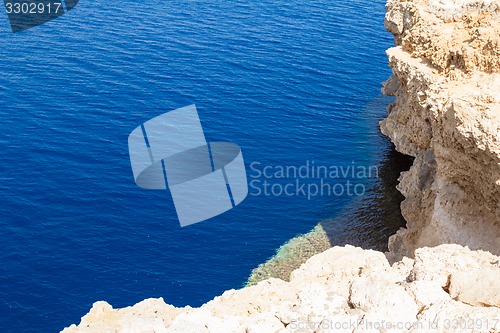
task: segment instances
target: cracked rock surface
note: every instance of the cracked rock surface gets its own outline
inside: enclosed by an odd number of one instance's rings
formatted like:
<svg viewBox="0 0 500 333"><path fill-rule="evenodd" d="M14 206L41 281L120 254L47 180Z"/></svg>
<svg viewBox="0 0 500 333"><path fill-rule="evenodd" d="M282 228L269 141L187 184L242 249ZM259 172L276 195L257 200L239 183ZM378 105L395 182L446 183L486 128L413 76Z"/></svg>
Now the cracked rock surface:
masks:
<svg viewBox="0 0 500 333"><path fill-rule="evenodd" d="M253 286L237 290L230 290L199 308L176 308L167 304L161 299L149 299L127 308L113 309L107 302L97 302L79 324L65 329L63 333L120 332L208 332L212 333L237 332L414 332L494 332L500 330L500 310L498 306L500 299L500 257L481 251L473 251L458 245L443 245L433 248L423 248L416 250L415 259L404 258L391 265L383 253L349 246L335 247L313 257L292 273L291 281L287 282L277 279L270 279Z"/></svg>

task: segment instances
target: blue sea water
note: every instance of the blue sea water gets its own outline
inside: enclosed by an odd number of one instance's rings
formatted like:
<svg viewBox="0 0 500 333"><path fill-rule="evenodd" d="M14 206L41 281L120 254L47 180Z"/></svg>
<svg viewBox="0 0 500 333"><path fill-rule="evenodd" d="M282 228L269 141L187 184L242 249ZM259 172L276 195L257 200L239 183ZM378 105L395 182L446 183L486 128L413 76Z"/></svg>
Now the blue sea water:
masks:
<svg viewBox="0 0 500 333"><path fill-rule="evenodd" d="M80 320L96 300L105 300L117 307L127 306L149 297L162 297L170 304L198 306L227 289L241 287L253 268L273 255L276 249L289 239L313 228L319 222L341 214L355 200L350 196L280 196L250 195L236 208L211 220L181 229L168 192L142 190L135 185L128 155L127 136L139 124L167 111L196 103L208 141L231 141L241 146L249 175L251 162L267 165L302 165L310 160L320 165L379 165L389 145L378 134L377 121L384 117L387 100L380 97L380 83L390 75L384 51L393 44L391 36L383 30L384 1L323 0L227 1L115 1L87 0L59 19L22 33L10 34L6 14L0 14L0 326L1 332L55 332Z"/></svg>

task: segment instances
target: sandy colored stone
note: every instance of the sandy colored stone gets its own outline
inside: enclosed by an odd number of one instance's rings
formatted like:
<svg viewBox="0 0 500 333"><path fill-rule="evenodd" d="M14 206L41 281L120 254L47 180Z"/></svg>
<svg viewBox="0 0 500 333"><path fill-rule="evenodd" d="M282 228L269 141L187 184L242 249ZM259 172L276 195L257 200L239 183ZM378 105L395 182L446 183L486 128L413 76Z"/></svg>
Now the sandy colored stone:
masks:
<svg viewBox="0 0 500 333"><path fill-rule="evenodd" d="M412 0L408 1L394 0L389 0L386 5L387 11L385 21L385 26L395 37L395 44L399 45L413 57L425 59L436 68L445 73L462 71L467 73L477 70L489 73L500 71L500 25L498 24L500 16L500 2L483 0Z"/></svg>
<svg viewBox="0 0 500 333"><path fill-rule="evenodd" d="M385 27L395 35L396 47L389 49L387 53L394 76L385 84L384 93L396 96L396 102L388 107L388 117L380 123L382 132L390 137L398 151L416 157L411 169L401 175L398 188L406 198L401 207L403 216L407 221L407 228L399 231L389 241L389 251L406 256L413 256L416 248L449 243L458 243L474 249L482 249L500 255L500 0L463 0L459 1L443 0L388 0Z"/></svg>
<svg viewBox="0 0 500 333"><path fill-rule="evenodd" d="M166 304L162 298L156 299L148 299L138 303L134 306L120 309L113 309L111 305L106 302L100 301L95 303L87 315L83 316L80 326L72 325L61 332L65 333L75 332L98 333L115 333L117 330L122 333L135 332L164 332L166 329L178 315L190 309L189 307L183 308L177 308L171 305Z"/></svg>
<svg viewBox="0 0 500 333"><path fill-rule="evenodd" d="M491 306L500 307L500 266L492 265L493 266L469 270L456 272L450 275L450 280L449 291L451 297L461 302L476 306Z"/></svg>
<svg viewBox="0 0 500 333"><path fill-rule="evenodd" d="M443 332L453 332L445 329L447 318L458 318L483 320L481 333L493 329L500 329L500 323L490 319L500 318L500 309L496 305L498 294L479 291L475 270L498 268L499 257L483 251L472 251L458 245L442 245L437 247L419 249L414 260L405 258L390 265L384 253L349 246L332 248L311 258L298 269L294 271L290 282L274 279L265 280L255 286L228 291L199 308L176 308L167 304L161 299L150 299L124 309L114 309L105 302L97 302L79 324L68 327L62 332L66 333L117 332L195 333L306 332L412 332L413 327L396 328L405 323L426 323L438 317ZM483 282L489 283L495 276L489 275ZM462 332L480 332L471 329Z"/></svg>

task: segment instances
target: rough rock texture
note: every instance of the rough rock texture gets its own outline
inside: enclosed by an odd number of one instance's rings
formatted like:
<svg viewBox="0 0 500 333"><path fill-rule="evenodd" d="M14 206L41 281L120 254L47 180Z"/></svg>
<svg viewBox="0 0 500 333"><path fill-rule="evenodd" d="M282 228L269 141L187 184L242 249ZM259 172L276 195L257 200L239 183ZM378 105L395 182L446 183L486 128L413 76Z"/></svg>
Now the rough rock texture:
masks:
<svg viewBox="0 0 500 333"><path fill-rule="evenodd" d="M396 96L396 102L388 108L390 114L381 124L382 132L390 137L399 151L416 157L413 167L401 176L399 188L406 198L402 205L402 212L407 222L407 229L401 230L389 240L389 250L402 255L412 256L415 249L424 246L433 246L445 243L457 243L499 254L500 248L500 1L486 0L469 0L453 1L443 0L413 1L388 0L385 27L394 34L397 46L388 50L389 64L395 75L385 84L384 93Z"/></svg>
<svg viewBox="0 0 500 333"><path fill-rule="evenodd" d="M414 260L406 258L391 265L383 253L349 246L332 248L311 258L292 274L290 283L275 279L266 280L256 285L238 290L230 290L199 308L176 308L167 304L161 299L149 299L128 308L114 310L107 302L96 302L78 326L72 325L62 333L150 332L163 333L171 332L258 333L289 332L498 332L500 328L500 270L499 257L483 251L471 251L458 245L442 245L438 247L417 249Z"/></svg>

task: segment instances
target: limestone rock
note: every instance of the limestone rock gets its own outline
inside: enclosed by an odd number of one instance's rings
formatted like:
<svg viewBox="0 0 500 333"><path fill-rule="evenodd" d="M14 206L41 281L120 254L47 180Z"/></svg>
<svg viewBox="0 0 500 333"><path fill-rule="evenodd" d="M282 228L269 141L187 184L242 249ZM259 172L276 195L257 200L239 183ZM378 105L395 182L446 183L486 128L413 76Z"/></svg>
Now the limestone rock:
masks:
<svg viewBox="0 0 500 333"><path fill-rule="evenodd" d="M174 332L226 333L344 332L484 332L500 330L500 322L493 320L500 317L500 309L498 305L498 284L495 279L500 258L484 251L472 251L457 245L443 245L433 248L422 248L417 251L415 260L404 258L391 266L383 253L349 246L332 248L311 258L298 269L294 271L290 282L273 279L266 280L252 287L228 291L199 308L176 308L167 304L161 299L149 299L128 308L114 309L106 302L97 302L77 327L73 325L65 329L63 333L140 332L170 333ZM475 326L470 329L459 326L473 321ZM485 284L490 284L490 293L483 291ZM480 276L482 267L486 273Z"/></svg>
<svg viewBox="0 0 500 333"><path fill-rule="evenodd" d="M500 307L500 267L481 267L483 268L458 272L451 274L450 279L449 291L452 298L465 303L476 306L491 306Z"/></svg>
<svg viewBox="0 0 500 333"><path fill-rule="evenodd" d="M396 96L396 102L388 108L388 117L380 123L382 132L390 137L399 151L416 157L413 167L401 176L398 188L406 198L402 205L402 213L407 221L407 228L399 231L389 240L389 250L396 254L413 257L415 249L425 246L435 246L440 244L455 243L500 254L500 0L388 0L385 27L395 35L396 47L389 49L387 53L394 75L385 86L384 92Z"/></svg>
<svg viewBox="0 0 500 333"><path fill-rule="evenodd" d="M166 326L170 325L176 316L184 312L189 310L189 307L183 308L177 308L164 302L162 298L157 299L148 299L138 303L134 306L121 309L114 309L106 302L101 301L95 303L89 313L83 317L80 326L73 325L63 330L62 333L79 332L108 332L113 333L117 330L123 333L134 332L164 332Z"/></svg>

